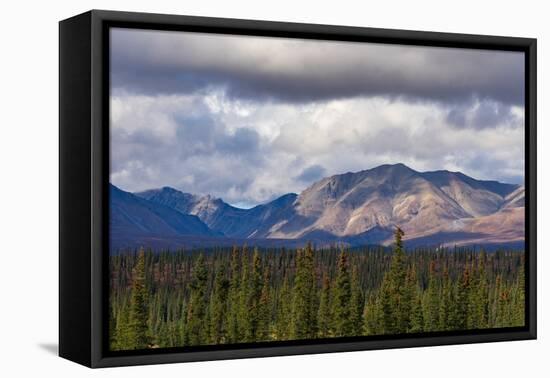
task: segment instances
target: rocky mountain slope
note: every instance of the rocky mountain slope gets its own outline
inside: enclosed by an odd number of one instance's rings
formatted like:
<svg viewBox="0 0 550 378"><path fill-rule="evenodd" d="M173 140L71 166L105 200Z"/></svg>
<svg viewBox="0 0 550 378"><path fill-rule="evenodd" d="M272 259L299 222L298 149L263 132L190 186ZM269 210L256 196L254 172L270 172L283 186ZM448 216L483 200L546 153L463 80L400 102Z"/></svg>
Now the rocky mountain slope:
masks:
<svg viewBox="0 0 550 378"><path fill-rule="evenodd" d="M257 206L251 209L242 209L231 206L220 199L209 195L199 196L181 192L168 187L135 194L140 197L149 201L171 207L185 214L196 215L212 229L220 232L227 237L244 238L257 238L269 236L271 226L287 219L288 215L293 212L293 205L297 196L296 194L287 194L266 204Z"/></svg>
<svg viewBox="0 0 550 378"><path fill-rule="evenodd" d="M210 229L229 238L296 239L323 241L340 241L352 244L376 243L387 244L391 242L392 229L397 225L405 231L407 239L420 244L494 244L521 243L524 239L524 190L522 186L489 181L476 180L459 172L440 171L418 172L402 164L382 166L354 173L350 172L325 178L313 184L298 195L288 194L268 203L249 209L239 209L211 196L201 196L185 193L169 188L157 189L135 194L146 201L172 208L183 214L194 215L204 222Z"/></svg>

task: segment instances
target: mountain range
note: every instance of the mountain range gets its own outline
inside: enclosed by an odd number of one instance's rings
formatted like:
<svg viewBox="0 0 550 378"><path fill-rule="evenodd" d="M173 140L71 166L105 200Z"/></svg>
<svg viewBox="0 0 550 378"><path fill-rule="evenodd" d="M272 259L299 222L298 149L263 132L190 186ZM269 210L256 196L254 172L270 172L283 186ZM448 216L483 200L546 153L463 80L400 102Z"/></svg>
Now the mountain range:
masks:
<svg viewBox="0 0 550 378"><path fill-rule="evenodd" d="M245 243L266 246L294 246L310 241L321 244L344 243L348 245L376 244L387 245L391 243L393 230L397 225L404 230L407 245L451 245L524 246L525 191L523 186L492 181L477 180L458 172L444 171L418 172L402 164L393 164L353 173L349 172L324 178L314 183L299 194L289 193L267 203L248 209L237 208L213 196L186 193L167 187L136 193L125 192L111 185L111 248L133 247L145 244L160 248L196 247Z"/></svg>

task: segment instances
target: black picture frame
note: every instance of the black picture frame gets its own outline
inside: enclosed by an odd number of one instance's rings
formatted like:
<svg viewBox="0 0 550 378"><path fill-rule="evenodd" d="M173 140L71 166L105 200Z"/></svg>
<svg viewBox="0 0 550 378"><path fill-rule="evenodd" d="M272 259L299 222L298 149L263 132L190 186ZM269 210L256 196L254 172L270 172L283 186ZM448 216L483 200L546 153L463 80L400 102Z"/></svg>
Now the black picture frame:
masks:
<svg viewBox="0 0 550 378"><path fill-rule="evenodd" d="M153 14L93 10L59 22L59 153L60 157L59 196L59 356L90 367L102 367L273 356L472 343L536 339L536 297L536 39L321 25ZM525 52L525 118L526 254L526 327L438 333L311 340L306 342L278 342L181 348L115 353L108 351L106 330L108 249L109 100L109 28L115 26L142 29L174 30L232 34L383 43L518 51Z"/></svg>

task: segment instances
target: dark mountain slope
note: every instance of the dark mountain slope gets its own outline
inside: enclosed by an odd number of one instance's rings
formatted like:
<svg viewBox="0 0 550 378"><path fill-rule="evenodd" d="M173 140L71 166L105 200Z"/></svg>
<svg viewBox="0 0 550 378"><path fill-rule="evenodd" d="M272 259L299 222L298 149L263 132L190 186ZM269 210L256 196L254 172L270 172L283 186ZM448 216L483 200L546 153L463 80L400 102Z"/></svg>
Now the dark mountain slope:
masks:
<svg viewBox="0 0 550 378"><path fill-rule="evenodd" d="M213 231L196 216L183 214L169 207L151 202L138 197L131 193L122 190L113 185L110 185L110 233L111 241L114 245L118 246L132 240L147 236L166 237L172 237L188 235L207 237L216 237L221 235Z"/></svg>

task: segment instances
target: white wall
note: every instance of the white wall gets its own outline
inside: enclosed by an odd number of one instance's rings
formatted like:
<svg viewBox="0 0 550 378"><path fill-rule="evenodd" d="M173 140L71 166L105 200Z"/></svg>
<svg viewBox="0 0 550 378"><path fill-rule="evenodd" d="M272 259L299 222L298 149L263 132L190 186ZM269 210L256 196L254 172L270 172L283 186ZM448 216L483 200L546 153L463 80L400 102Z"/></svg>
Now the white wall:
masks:
<svg viewBox="0 0 550 378"><path fill-rule="evenodd" d="M303 374L311 377L382 376L463 377L471 375L489 377L548 376L550 369L550 330L543 316L548 317L549 302L542 297L547 296L550 279L548 221L544 214L550 212L550 203L545 195L550 177L546 164L550 159L550 150L542 150L550 140L546 126L549 79L545 66L549 66L550 30L545 1L468 0L454 1L390 0L368 1L318 1L278 0L266 1L224 0L127 1L82 0L65 3L50 1L6 1L3 6L0 39L1 56L0 89L3 95L0 113L0 162L1 166L0 203L0 375L6 377L52 375L72 377L89 376L158 376L291 377ZM533 341L348 353L112 369L97 371L89 370L54 356L57 340L57 292L58 156L57 107L58 21L92 8L333 24L439 31L535 37L539 39L539 167L539 341Z"/></svg>

